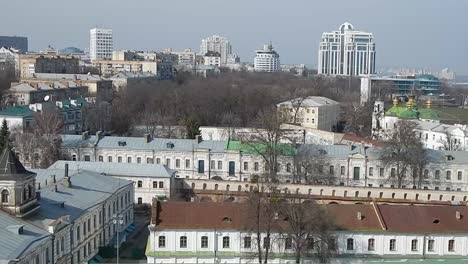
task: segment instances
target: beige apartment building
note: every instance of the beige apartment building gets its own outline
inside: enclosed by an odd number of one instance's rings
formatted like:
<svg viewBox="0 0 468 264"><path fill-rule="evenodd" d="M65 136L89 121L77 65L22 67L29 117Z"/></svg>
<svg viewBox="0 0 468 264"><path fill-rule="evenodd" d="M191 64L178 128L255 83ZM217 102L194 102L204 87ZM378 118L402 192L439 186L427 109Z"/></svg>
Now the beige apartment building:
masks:
<svg viewBox="0 0 468 264"><path fill-rule="evenodd" d="M78 74L80 70L79 67L79 58L72 56L61 56L54 54L19 54L19 69L21 78L26 78L33 77L37 73L49 73L72 74Z"/></svg>

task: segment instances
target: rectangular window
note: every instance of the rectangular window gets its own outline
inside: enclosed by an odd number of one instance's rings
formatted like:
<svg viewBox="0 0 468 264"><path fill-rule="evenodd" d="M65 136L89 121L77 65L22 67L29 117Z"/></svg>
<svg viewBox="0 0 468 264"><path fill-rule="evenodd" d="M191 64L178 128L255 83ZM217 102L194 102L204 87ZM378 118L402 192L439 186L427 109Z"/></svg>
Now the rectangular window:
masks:
<svg viewBox="0 0 468 264"><path fill-rule="evenodd" d="M204 160L198 160L198 173L203 173L205 172L204 165Z"/></svg>
<svg viewBox="0 0 468 264"><path fill-rule="evenodd" d="M435 242L435 240L431 239L429 240L428 241L428 251L433 252L435 247L434 248Z"/></svg>
<svg viewBox="0 0 468 264"><path fill-rule="evenodd" d="M218 170L222 170L222 161L218 161L217 165L218 169Z"/></svg>
<svg viewBox="0 0 468 264"><path fill-rule="evenodd" d="M90 155L85 155L84 158L85 161L90 161Z"/></svg>
<svg viewBox="0 0 468 264"><path fill-rule="evenodd" d="M451 252L455 251L455 240L452 239L448 241L448 251Z"/></svg>
<svg viewBox="0 0 468 264"><path fill-rule="evenodd" d="M165 236L159 236L158 239L158 247L161 248L165 248L166 246L166 240Z"/></svg>
<svg viewBox="0 0 468 264"><path fill-rule="evenodd" d="M154 181L152 182L153 188L158 188L158 182L157 181Z"/></svg>
<svg viewBox="0 0 468 264"><path fill-rule="evenodd" d="M244 248L251 248L251 237L244 237Z"/></svg>
<svg viewBox="0 0 468 264"><path fill-rule="evenodd" d="M232 176L235 174L235 163L234 161L230 161L229 164L229 175Z"/></svg>
<svg viewBox="0 0 468 264"><path fill-rule="evenodd" d="M308 237L307 240L307 249L309 250L313 250L314 248L314 246L315 242L313 237Z"/></svg>
<svg viewBox="0 0 468 264"><path fill-rule="evenodd" d="M359 180L360 178L360 167L354 167L353 172L353 179L355 180Z"/></svg>
<svg viewBox="0 0 468 264"><path fill-rule="evenodd" d="M148 158L150 157L146 158L146 163L149 164L153 164L154 162L153 158Z"/></svg>
<svg viewBox="0 0 468 264"><path fill-rule="evenodd" d="M329 167L329 173L330 175L334 175L334 167L335 166L331 165Z"/></svg>
<svg viewBox="0 0 468 264"><path fill-rule="evenodd" d="M374 251L375 249L375 239L372 238L368 240L368 251Z"/></svg>
<svg viewBox="0 0 468 264"><path fill-rule="evenodd" d="M180 239L180 248L187 248L187 237L185 236L181 236Z"/></svg>
<svg viewBox="0 0 468 264"><path fill-rule="evenodd" d="M159 188L162 188L160 189L164 188L164 183L165 182L161 181L159 183Z"/></svg>
<svg viewBox="0 0 468 264"><path fill-rule="evenodd" d="M161 159L160 158L156 158L156 164L161 164Z"/></svg>
<svg viewBox="0 0 468 264"><path fill-rule="evenodd" d="M141 157L137 157L137 163L140 164L141 162Z"/></svg>
<svg viewBox="0 0 468 264"><path fill-rule="evenodd" d="M373 167L370 167L369 170L369 176L372 177L373 175Z"/></svg>
<svg viewBox="0 0 468 264"><path fill-rule="evenodd" d="M118 158L118 163L122 163L122 157L120 155Z"/></svg>
<svg viewBox="0 0 468 264"><path fill-rule="evenodd" d="M248 171L248 162L244 162L243 165L243 167L244 171Z"/></svg>
<svg viewBox="0 0 468 264"><path fill-rule="evenodd" d="M112 162L112 156L108 156L108 162Z"/></svg>
<svg viewBox="0 0 468 264"><path fill-rule="evenodd" d="M345 175L345 166L341 166L340 169L340 175L343 176Z"/></svg>
<svg viewBox="0 0 468 264"><path fill-rule="evenodd" d="M429 177L429 172L426 168L426 170L424 170L424 174L423 175L424 179L428 179Z"/></svg>
<svg viewBox="0 0 468 264"><path fill-rule="evenodd" d="M170 167L170 160L168 157L166 160L166 166L169 167Z"/></svg>
<svg viewBox="0 0 468 264"><path fill-rule="evenodd" d="M458 181L462 181L462 171L458 171L457 173L457 177Z"/></svg>
<svg viewBox="0 0 468 264"><path fill-rule="evenodd" d="M446 180L451 180L451 171L446 171Z"/></svg>
<svg viewBox="0 0 468 264"><path fill-rule="evenodd" d="M98 160L99 162L103 162L103 156L98 156Z"/></svg>
<svg viewBox="0 0 468 264"><path fill-rule="evenodd" d="M396 239L390 239L389 250L392 251L396 251Z"/></svg>
<svg viewBox="0 0 468 264"><path fill-rule="evenodd" d="M258 171L259 169L259 164L260 163L256 162L254 164L254 171Z"/></svg>
<svg viewBox="0 0 468 264"><path fill-rule="evenodd" d="M440 179L440 170L436 170L435 173L435 179L438 180Z"/></svg>
<svg viewBox="0 0 468 264"><path fill-rule="evenodd" d="M213 160L211 160L210 163L210 168L211 170L215 170L216 168L216 162Z"/></svg>
<svg viewBox="0 0 468 264"><path fill-rule="evenodd" d="M350 238L348 238L347 241L347 250L354 250L354 239Z"/></svg>
<svg viewBox="0 0 468 264"><path fill-rule="evenodd" d="M291 250L292 248L292 239L291 237L287 237L285 240L285 250Z"/></svg>
<svg viewBox="0 0 468 264"><path fill-rule="evenodd" d="M228 236L224 236L223 239L223 248L230 248L230 238Z"/></svg>
<svg viewBox="0 0 468 264"><path fill-rule="evenodd" d="M137 186L138 188L142 188L142 181L141 180L137 182Z"/></svg>
<svg viewBox="0 0 468 264"><path fill-rule="evenodd" d="M391 168L391 174L390 175L392 178L396 176L396 169L395 168Z"/></svg>
<svg viewBox="0 0 468 264"><path fill-rule="evenodd" d="M79 241L80 241L80 234L81 236L80 230L80 226L77 226L76 233L76 240Z"/></svg>
<svg viewBox="0 0 468 264"><path fill-rule="evenodd" d="M383 168L379 168L379 177L384 177L384 173L385 169Z"/></svg>
<svg viewBox="0 0 468 264"><path fill-rule="evenodd" d="M190 161L191 160L187 159L185 161L185 168L190 168Z"/></svg>
<svg viewBox="0 0 468 264"><path fill-rule="evenodd" d="M418 241L417 239L413 239L411 242L411 251L417 251L418 249Z"/></svg>
<svg viewBox="0 0 468 264"><path fill-rule="evenodd" d="M180 168L180 159L176 159L176 168Z"/></svg>
<svg viewBox="0 0 468 264"><path fill-rule="evenodd" d="M208 248L208 237L206 236L202 236L201 239L201 248Z"/></svg>

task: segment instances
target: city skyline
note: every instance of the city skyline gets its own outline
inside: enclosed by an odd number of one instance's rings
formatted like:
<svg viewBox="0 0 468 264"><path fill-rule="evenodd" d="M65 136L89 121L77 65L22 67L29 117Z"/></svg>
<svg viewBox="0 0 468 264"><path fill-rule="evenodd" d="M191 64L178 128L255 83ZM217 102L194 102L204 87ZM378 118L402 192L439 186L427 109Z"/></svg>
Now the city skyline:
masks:
<svg viewBox="0 0 468 264"><path fill-rule="evenodd" d="M429 0L403 1L382 1L362 0L351 3L340 1L336 3L313 3L301 0L267 6L266 1L249 2L245 0L231 2L226 10L226 4L211 0L206 0L195 3L188 3L177 1L158 3L143 1L137 5L125 3L119 5L107 0L98 2L84 1L77 5L70 6L56 0L45 0L47 4L31 2L28 9L22 8L22 4L14 1L4 3L5 10L23 9L21 13L8 11L3 18L4 29L1 35L20 35L29 37L30 50L40 50L50 44L57 48L73 46L83 49L89 47L88 31L95 26L112 28L115 36L115 49L160 50L171 48L179 50L190 48L196 51L202 38L215 34L224 36L231 40L234 51L241 56L242 60L252 62L257 48L266 42L273 41L277 50L282 56L282 61L287 64L295 64L302 63L316 67L317 61L317 51L322 33L333 30L343 23L348 22L360 29L374 34L378 47L377 68L397 66L416 68L440 69L448 67L460 73L468 73L468 67L463 63L468 59L468 55L458 53L466 42L464 35L456 33L468 23L460 19L467 7L468 3L454 0L444 1ZM102 11L112 7L113 11L102 17ZM172 9L177 10L175 19L173 12L166 12ZM203 12L209 5L211 12ZM82 14L86 14L86 19L81 18ZM361 12L365 5L366 13ZM158 10L166 10L159 14ZM31 27L33 21L35 26Z"/></svg>

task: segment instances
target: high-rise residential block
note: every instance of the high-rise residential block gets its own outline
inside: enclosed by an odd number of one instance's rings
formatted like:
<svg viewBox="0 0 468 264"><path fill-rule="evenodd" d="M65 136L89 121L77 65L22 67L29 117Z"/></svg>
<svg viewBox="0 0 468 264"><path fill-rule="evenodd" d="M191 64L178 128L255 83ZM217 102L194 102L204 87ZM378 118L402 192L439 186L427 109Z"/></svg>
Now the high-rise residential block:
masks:
<svg viewBox="0 0 468 264"><path fill-rule="evenodd" d="M272 44L270 43L269 45L265 44L262 49L256 50L256 55L254 61L254 70L258 72L275 72L280 70L280 62L279 55L273 48Z"/></svg>
<svg viewBox="0 0 468 264"><path fill-rule="evenodd" d="M113 51L113 34L112 29L94 28L90 30L90 56L91 60L95 60L112 59Z"/></svg>
<svg viewBox="0 0 468 264"><path fill-rule="evenodd" d="M351 24L346 22L340 26L338 31L328 32L323 33L319 48L318 61L318 74L335 75L343 75L354 76L375 74L375 62L376 52L374 38L372 33L355 30Z"/></svg>
<svg viewBox="0 0 468 264"><path fill-rule="evenodd" d="M200 52L202 56L209 52L218 52L221 56L221 63L222 65L227 64L227 62L228 56L232 54L232 48L231 43L227 38L215 35L212 36L204 39L203 38L200 48Z"/></svg>

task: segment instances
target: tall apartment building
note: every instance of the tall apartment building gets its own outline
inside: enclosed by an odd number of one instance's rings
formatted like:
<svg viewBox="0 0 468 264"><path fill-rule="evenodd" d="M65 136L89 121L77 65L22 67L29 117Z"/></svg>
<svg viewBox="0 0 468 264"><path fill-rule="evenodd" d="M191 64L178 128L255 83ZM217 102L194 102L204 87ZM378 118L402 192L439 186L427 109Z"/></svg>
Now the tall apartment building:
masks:
<svg viewBox="0 0 468 264"><path fill-rule="evenodd" d="M112 29L94 28L90 30L90 56L91 60L95 60L112 59L113 51L113 36Z"/></svg>
<svg viewBox="0 0 468 264"><path fill-rule="evenodd" d="M344 75L353 76L375 74L375 58L376 54L374 38L372 33L369 33L355 30L351 24L346 22L340 26L338 31L328 32L323 33L319 48L318 61L318 74L335 75Z"/></svg>
<svg viewBox="0 0 468 264"><path fill-rule="evenodd" d="M0 47L13 48L18 50L22 53L24 53L28 52L28 41L27 37L11 36L0 36Z"/></svg>
<svg viewBox="0 0 468 264"><path fill-rule="evenodd" d="M227 62L228 56L232 54L232 48L231 43L227 38L215 35L213 35L213 36L202 39L202 42L200 48L200 52L202 56L209 52L216 52L220 53L221 57L221 63L222 65L227 64Z"/></svg>
<svg viewBox="0 0 468 264"><path fill-rule="evenodd" d="M40 53L36 54L19 54L19 73L21 78L29 78L33 76L38 73L46 73L69 74L77 74L80 72L79 61L79 57L69 56L61 56L54 54L47 54Z"/></svg>
<svg viewBox="0 0 468 264"><path fill-rule="evenodd" d="M254 61L254 70L260 72L275 72L280 70L280 62L279 55L273 48L272 44L270 43L269 45L265 44L262 49L256 50L256 55Z"/></svg>

